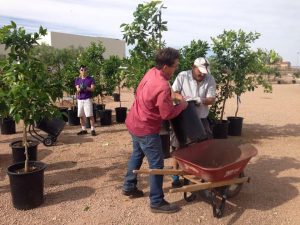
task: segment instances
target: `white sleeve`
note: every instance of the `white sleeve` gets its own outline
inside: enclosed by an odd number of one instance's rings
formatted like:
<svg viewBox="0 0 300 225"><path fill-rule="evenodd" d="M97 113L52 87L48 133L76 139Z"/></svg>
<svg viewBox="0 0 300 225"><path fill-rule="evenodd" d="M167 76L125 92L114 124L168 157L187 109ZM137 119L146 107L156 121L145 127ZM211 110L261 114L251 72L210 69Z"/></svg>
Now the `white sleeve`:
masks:
<svg viewBox="0 0 300 225"><path fill-rule="evenodd" d="M216 95L216 84L215 80L211 75L211 79L209 79L208 85L207 96L205 97L215 97Z"/></svg>
<svg viewBox="0 0 300 225"><path fill-rule="evenodd" d="M183 81L182 77L182 73L179 73L176 78L174 82L173 83L172 88L174 92L179 92L179 94L182 90L182 86L183 82L181 81Z"/></svg>

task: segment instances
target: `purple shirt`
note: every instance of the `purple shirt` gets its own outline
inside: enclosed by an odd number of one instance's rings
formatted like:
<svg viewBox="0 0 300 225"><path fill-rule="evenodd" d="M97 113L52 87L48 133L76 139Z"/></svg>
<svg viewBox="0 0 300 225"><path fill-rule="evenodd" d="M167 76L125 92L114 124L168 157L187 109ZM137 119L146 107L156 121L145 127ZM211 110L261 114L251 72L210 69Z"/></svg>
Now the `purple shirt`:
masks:
<svg viewBox="0 0 300 225"><path fill-rule="evenodd" d="M91 87L92 84L96 85L95 84L95 82L93 78L89 76L88 76L84 78L79 77L75 79L75 88L77 85L84 88L80 91L78 95L77 93L77 99L82 100L92 98L92 92L86 90L86 87Z"/></svg>

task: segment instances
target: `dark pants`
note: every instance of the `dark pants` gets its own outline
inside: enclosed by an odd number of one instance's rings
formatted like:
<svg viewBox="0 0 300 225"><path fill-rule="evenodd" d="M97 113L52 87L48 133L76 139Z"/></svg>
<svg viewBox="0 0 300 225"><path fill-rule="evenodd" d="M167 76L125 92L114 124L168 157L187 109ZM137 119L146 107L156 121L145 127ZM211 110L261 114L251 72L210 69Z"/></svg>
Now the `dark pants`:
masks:
<svg viewBox="0 0 300 225"><path fill-rule="evenodd" d="M164 165L164 158L161 144L161 140L158 133L152 135L148 135L141 137L136 136L132 134L133 147L133 151L128 163L128 168L127 173L125 176L125 180L123 188L125 191L129 191L135 189L137 184L137 175L132 172L133 170L137 170L141 167L144 156L147 158L150 169L163 169ZM163 175L150 175L149 181L150 185L150 206L154 207L158 206L162 201L164 197L163 188L162 190L163 182Z"/></svg>

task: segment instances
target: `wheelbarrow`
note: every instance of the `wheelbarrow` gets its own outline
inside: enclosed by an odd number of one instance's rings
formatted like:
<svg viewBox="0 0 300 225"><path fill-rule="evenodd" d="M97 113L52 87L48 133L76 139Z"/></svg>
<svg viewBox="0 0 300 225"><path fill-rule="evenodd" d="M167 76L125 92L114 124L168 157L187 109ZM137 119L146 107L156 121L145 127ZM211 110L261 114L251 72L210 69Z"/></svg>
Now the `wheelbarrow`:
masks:
<svg viewBox="0 0 300 225"><path fill-rule="evenodd" d="M184 181L184 186L180 188L173 188L169 189L169 193L184 192L184 199L188 202L193 201L199 193L205 193L206 197L208 197L212 206L214 218L215 217L219 218L223 216L226 200L237 195L241 190L243 183L250 181L250 178L245 176L243 171L250 159L258 153L255 147L249 144L241 144L235 143L227 139L214 139L192 144L186 147L178 149L171 154L176 159L179 165L180 169L146 169L134 170L133 172L138 174L141 173L157 175L179 175L183 177Z"/></svg>
<svg viewBox="0 0 300 225"><path fill-rule="evenodd" d="M64 127L66 122L63 120L59 118L56 118L48 119L45 118L41 120L36 124L31 124L29 127L29 132L32 137L41 142L47 147L52 145L56 142L57 138L60 134L62 131ZM35 128L37 128L43 131L48 135L46 136L40 135L36 130Z"/></svg>

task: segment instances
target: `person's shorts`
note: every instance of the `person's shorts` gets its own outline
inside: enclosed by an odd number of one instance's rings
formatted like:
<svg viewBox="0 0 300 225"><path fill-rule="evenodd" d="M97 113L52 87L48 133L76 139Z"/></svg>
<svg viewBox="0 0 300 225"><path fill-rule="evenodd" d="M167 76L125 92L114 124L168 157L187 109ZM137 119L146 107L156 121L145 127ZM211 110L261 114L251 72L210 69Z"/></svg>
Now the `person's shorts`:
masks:
<svg viewBox="0 0 300 225"><path fill-rule="evenodd" d="M88 117L92 117L93 115L93 103L91 98L87 99L81 100L78 99L77 101L78 109L78 117L82 117L83 116Z"/></svg>

